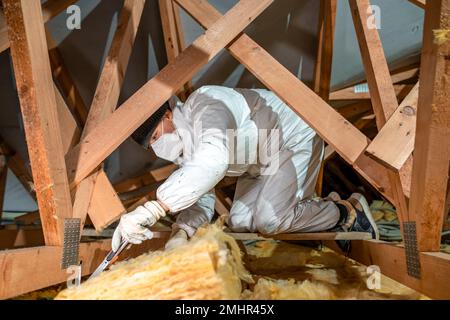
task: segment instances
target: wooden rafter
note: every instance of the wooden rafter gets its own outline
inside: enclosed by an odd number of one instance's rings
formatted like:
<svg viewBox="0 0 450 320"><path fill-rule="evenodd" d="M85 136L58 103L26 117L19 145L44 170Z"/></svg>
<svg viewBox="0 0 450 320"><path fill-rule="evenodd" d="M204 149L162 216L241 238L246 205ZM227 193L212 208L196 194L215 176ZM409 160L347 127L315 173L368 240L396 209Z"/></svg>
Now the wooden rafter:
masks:
<svg viewBox="0 0 450 320"><path fill-rule="evenodd" d="M216 23L214 28L201 36L171 63L164 68L152 79L130 98L115 112L95 128L66 157L71 184L77 184L91 172L165 102L198 71L222 49L228 44L268 6L274 0L241 0L221 19ZM115 136L107 134L114 127Z"/></svg>
<svg viewBox="0 0 450 320"><path fill-rule="evenodd" d="M89 216L97 231L100 231L118 219L122 214L126 213L126 210L109 180L104 171L100 170L96 176L88 209Z"/></svg>
<svg viewBox="0 0 450 320"><path fill-rule="evenodd" d="M131 191L153 183L162 181L168 178L172 172L174 172L177 168L177 166L173 164L156 169L152 170L136 177L130 178L115 184L114 183L114 188L118 193L122 193Z"/></svg>
<svg viewBox="0 0 450 320"><path fill-rule="evenodd" d="M8 31L17 85L22 112L30 159L34 181L46 243L48 245L62 245L63 237L63 220L72 216L71 200L66 170L60 126L58 121L57 108L51 72L40 1L36 0L3 0L6 19L9 27Z"/></svg>
<svg viewBox="0 0 450 320"><path fill-rule="evenodd" d="M320 99L304 88L299 80L293 77L261 48L244 34L234 39L246 24L236 18L251 20L272 1L261 3L249 0L242 0L241 13L227 14L224 18L204 0L176 0L206 28L213 26L214 32L209 31L197 42L174 60L121 108L127 108L122 112L117 111L95 124L75 150L68 154L67 159L77 183L88 175L86 181L90 179L91 187L84 189L84 193L74 205L74 211L81 199L87 199L88 208L80 210L101 212L93 215L107 221L111 218L109 199L117 196L103 170L95 171L98 165L157 108L183 85L203 65L232 40L228 47L232 54L270 88L282 97L300 115L306 118L325 139L341 127L333 128L329 132L318 124L312 114L305 110L308 104L315 106L319 104L319 111L338 119L326 103L319 103ZM449 102L445 94L449 78L444 72L448 69L449 41L433 45L432 29L449 29L448 22L441 17L448 17L449 0L438 0L432 5L428 5L424 45L422 70L432 70L431 74L422 75L421 81L427 81L427 88L420 88L418 123L418 132L421 136L416 138L416 154L414 175L411 206L412 218L419 223L418 235L420 250L437 250L440 238L439 224L443 218L439 200L436 207L434 201L444 193L444 203L448 176L442 177L442 172L447 172L450 150L441 154L435 141L449 141ZM377 241L358 241L353 244L352 257L367 265L379 265L383 273L419 291L436 298L448 298L449 287L450 261L449 255L424 252L420 254L423 279L415 279L407 276L404 248ZM58 268L60 249L53 247L37 248L0 252L0 266L3 266L5 282L0 283L0 298L7 298L64 281L68 276ZM400 202L400 216L404 218L407 190L399 181L402 176L387 170L379 163L361 153L368 144L359 131L348 131L348 145L356 140L362 148L348 148L341 154L367 179L393 202ZM369 80L374 108L381 131L386 130L402 106L406 105L410 100L405 100L399 108L394 101L391 88L393 81L388 81L388 71L381 67L381 72ZM81 244L80 255L83 262L83 275L90 274L109 249L109 241L86 244ZM367 73L387 61L376 57L379 47L372 52L362 49ZM39 0L4 0L5 3L18 3L35 9L39 7ZM58 112L58 123L64 121L59 111L63 105L67 109L61 95L56 91L55 108ZM26 59L20 60L22 70L33 72L33 57L43 57L42 50L29 59L31 67L26 68ZM152 240L145 245L152 249L163 245L165 238ZM30 50L41 44L43 36L32 38ZM73 146L65 143L65 139L57 155L63 154ZM111 139L104 134L114 127L118 138ZM12 41L12 53L26 44ZM437 191L432 200L426 198L437 184ZM300 96L307 100L304 105L294 101ZM379 42L369 42L367 50L372 50ZM227 24L242 23L237 27L232 24L232 31L226 31ZM48 277L31 277L36 273L45 272ZM108 203L108 207L97 208L98 203ZM22 100L28 92L18 90ZM33 19L32 10L22 11ZM10 13L9 19L17 18L17 13ZM343 141L332 140L340 146L344 146ZM66 121L74 122L66 113ZM36 98L35 107L42 106ZM337 124L333 122L325 125L331 127ZM0 17L0 45L2 38ZM356 6L358 0L349 0ZM411 165L411 156L405 166ZM30 23L22 21L25 28ZM148 196L139 201L149 201ZM226 33L226 40L219 39ZM387 95L379 94L386 89ZM51 163L45 168L53 169ZM23 278L34 280L24 282ZM290 90L282 90L284 85ZM298 91L299 95L288 91ZM42 190L38 188L38 198ZM386 177L389 171L390 180ZM94 198L101 200L95 203ZM158 96L152 97L156 91ZM44 77L39 75L38 80Z"/></svg>
<svg viewBox="0 0 450 320"><path fill-rule="evenodd" d="M372 103L376 117L377 125L380 130L398 107L397 97L394 88L380 38L377 29L368 27L367 22L369 18L368 9L371 6L369 0L349 0L357 36L366 73L367 80L371 96ZM400 223L408 220L408 207L399 173L394 171L387 170L387 174L391 185L395 205Z"/></svg>
<svg viewBox="0 0 450 320"><path fill-rule="evenodd" d="M337 1L333 0L329 1L325 0L321 0L320 5L318 40L318 48L315 68L314 85L314 90L324 101L329 102L331 84L332 66L334 42L335 26L336 19ZM322 194L324 167L324 162L322 162L319 172L316 185L316 194L320 196Z"/></svg>
<svg viewBox="0 0 450 320"><path fill-rule="evenodd" d="M370 92L355 92L355 86L351 87L332 92L330 95L330 101L353 100L370 100L371 98ZM413 85L407 84L396 84L394 86L395 94L398 98L398 100L402 100L409 92L413 87Z"/></svg>
<svg viewBox="0 0 450 320"><path fill-rule="evenodd" d="M56 102L58 119L61 131L61 135L63 146L63 152L65 156L71 148L78 143L81 136L81 130L72 114L69 109L64 99L56 86L54 86L54 90Z"/></svg>
<svg viewBox="0 0 450 320"><path fill-rule="evenodd" d="M43 5L42 9L43 21L46 23L54 17L58 15L58 14L69 6L73 4L79 0L47 0ZM8 32L7 28L6 21L3 15L0 10L0 53L6 50L10 47L8 36Z"/></svg>
<svg viewBox="0 0 450 320"><path fill-rule="evenodd" d="M58 284L68 280L68 275L65 270L61 270L59 264L60 260L61 248L49 246L44 247L28 248L12 250L0 251L0 266L2 270L2 280L0 283L0 299L8 299L32 291ZM94 271L111 249L110 240L104 240L95 242L81 243L79 250L79 258L82 263L82 276L88 275ZM130 249L121 254L120 259L126 259L131 257L135 257L143 253L162 248L168 237L145 242L141 245L132 246Z"/></svg>
<svg viewBox="0 0 450 320"><path fill-rule="evenodd" d="M8 145L4 142L0 136L0 154L4 155L6 158L8 168L10 169L19 181L24 188L30 195L36 201L36 196L32 179L32 177L28 169L20 155L16 152Z"/></svg>
<svg viewBox="0 0 450 320"><path fill-rule="evenodd" d="M63 58L50 33L47 29L46 32L47 42L49 49L50 62L54 78L67 101L67 104L73 114L76 118L77 122L81 127L85 125L88 110L65 64Z"/></svg>
<svg viewBox="0 0 450 320"><path fill-rule="evenodd" d="M159 6L162 26L164 38L167 57L169 63L173 61L184 49L184 42L182 28L182 23L179 14L179 9L173 0L159 0ZM190 90L191 85L188 82L183 88L176 93L179 98L184 101L186 100Z"/></svg>
<svg viewBox="0 0 450 320"><path fill-rule="evenodd" d="M263 83L283 100L302 118L345 159L350 163L354 163L361 153L361 148L368 144L367 138L330 106L318 96L255 42L243 33L228 48L231 54L249 70ZM213 6L202 0L189 1L179 0L178 3L187 11L205 28L210 28L221 15ZM341 134L335 135L334 128Z"/></svg>
<svg viewBox="0 0 450 320"><path fill-rule="evenodd" d="M426 7L426 0L408 0L412 3L418 6L423 9L427 8Z"/></svg>
<svg viewBox="0 0 450 320"><path fill-rule="evenodd" d="M321 0L321 13L319 19L319 32L318 43L319 41L317 59L315 68L314 91L323 99L328 102L330 93L332 69L332 65L334 41L335 28L337 4L337 0Z"/></svg>
<svg viewBox="0 0 450 320"><path fill-rule="evenodd" d="M384 165L390 167L394 170L400 170L411 155L414 148L414 143L416 124L417 105L418 101L419 85L417 84L407 97L403 101L369 146L366 151L371 156L380 161Z"/></svg>
<svg viewBox="0 0 450 320"><path fill-rule="evenodd" d="M24 228L16 229L10 229L0 230L0 250L22 248L29 247L44 246L44 241L43 232L41 228L35 228L28 229Z"/></svg>
<svg viewBox="0 0 450 320"><path fill-rule="evenodd" d="M421 70L417 119L411 192L410 209L412 219L417 223L418 248L422 251L436 251L440 250L441 233L445 212L450 155L450 101L449 94L450 88L449 84L450 80L450 42L448 34L450 27L450 0L435 0L427 2L426 8Z"/></svg>
<svg viewBox="0 0 450 320"><path fill-rule="evenodd" d="M443 253L436 253L426 252L420 253L422 279L418 279L408 276L407 271L405 252L404 247L386 242L370 240L368 241L353 241L351 251L349 257L367 266L374 265L379 266L381 273L397 281L434 299L450 299L450 255ZM339 252L341 252L334 241L326 241L325 245Z"/></svg>
<svg viewBox="0 0 450 320"><path fill-rule="evenodd" d="M304 110L311 107L314 114L311 118L318 121L316 129L319 133L329 132L330 136L335 136L331 128L338 128L342 138L348 135L348 141L352 141L350 145L343 141L339 141L341 145L355 147L356 137L361 137L360 142L362 146L367 140L358 130L348 129L348 123L345 119L335 116L334 112L328 110L332 108L325 104L324 101L314 94L287 70L273 59L260 47L247 36L244 34L231 45L228 48L236 58L253 72L260 70L265 73L258 75L259 79L274 91L282 98L288 96L294 98L292 94L300 95L294 99L290 99L288 105L299 107L295 110L305 116ZM389 183L386 178L386 171L384 167L362 154L353 165L357 171L361 173L365 178L389 199L393 199L393 193ZM186 10L201 24L205 26L211 25L220 14L209 4L205 1L199 0L192 1L178 0L176 1ZM327 114L327 118L334 120L332 124L323 122L323 114ZM247 55L238 50L238 47L246 48L251 54ZM321 118L315 117L319 113L317 106L323 106ZM348 162L353 163L343 151L341 154ZM349 155L351 151L355 155L359 154L355 150L347 150ZM292 84L299 85L293 91ZM279 79L283 79L287 84L280 82ZM303 109L298 105L304 101L302 105ZM309 97L313 100L310 101L305 97ZM323 129L318 131L317 127ZM280 87L280 90L273 90ZM268 80L271 85L267 85ZM345 132L347 128L350 132ZM248 57L253 55L252 59Z"/></svg>
<svg viewBox="0 0 450 320"><path fill-rule="evenodd" d="M82 137L85 137L116 109L120 94L121 89L131 54L138 28L145 4L145 0L125 0L119 19L117 30L113 39L111 47L102 70L96 91L83 132ZM87 213L89 212L91 220L98 231L101 230L121 214L125 211L112 186L102 168L99 172L95 172L81 182L76 189L74 204L75 215L80 218L84 222ZM105 203L111 205L110 210L104 209Z"/></svg>
<svg viewBox="0 0 450 320"><path fill-rule="evenodd" d="M6 190L7 171L8 171L6 159L6 155L0 154L0 221L1 219L3 214L4 198Z"/></svg>

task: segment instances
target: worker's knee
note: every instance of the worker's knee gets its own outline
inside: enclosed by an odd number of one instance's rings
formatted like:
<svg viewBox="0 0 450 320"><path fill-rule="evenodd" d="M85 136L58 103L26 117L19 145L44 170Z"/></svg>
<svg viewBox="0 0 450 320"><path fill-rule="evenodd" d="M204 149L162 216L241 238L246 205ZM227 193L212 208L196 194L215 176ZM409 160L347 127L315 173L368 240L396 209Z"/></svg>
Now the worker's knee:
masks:
<svg viewBox="0 0 450 320"><path fill-rule="evenodd" d="M230 210L230 215L228 219L227 223L231 230L235 232L244 232L249 231L251 226L252 220L252 212L245 206L236 202Z"/></svg>
<svg viewBox="0 0 450 320"><path fill-rule="evenodd" d="M258 212L254 220L254 225L257 231L262 234L267 235L273 235L279 233L280 231L281 222L273 212L266 214L263 212Z"/></svg>

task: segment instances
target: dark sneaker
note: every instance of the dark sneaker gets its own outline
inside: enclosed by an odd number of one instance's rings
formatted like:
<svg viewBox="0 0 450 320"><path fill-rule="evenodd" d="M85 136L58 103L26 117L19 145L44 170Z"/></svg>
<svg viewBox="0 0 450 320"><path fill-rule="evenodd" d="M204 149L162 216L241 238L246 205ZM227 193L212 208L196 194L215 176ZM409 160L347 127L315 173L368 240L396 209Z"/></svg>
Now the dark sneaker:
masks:
<svg viewBox="0 0 450 320"><path fill-rule="evenodd" d="M372 238L378 240L379 238L379 231L376 223L373 218L368 204L364 196L358 193L353 193L347 201L349 201L355 209L357 214L356 219L352 227L351 226L351 231L358 232L367 232L372 234Z"/></svg>
<svg viewBox="0 0 450 320"><path fill-rule="evenodd" d="M338 204L345 207L347 211L347 216L345 220L332 231L338 232L364 232L371 233L373 239L379 239L379 232L376 224L372 216L367 202L363 195L357 193L353 193L348 200L337 201ZM350 245L351 241L347 240L338 240L336 242L342 251L346 253L350 251Z"/></svg>

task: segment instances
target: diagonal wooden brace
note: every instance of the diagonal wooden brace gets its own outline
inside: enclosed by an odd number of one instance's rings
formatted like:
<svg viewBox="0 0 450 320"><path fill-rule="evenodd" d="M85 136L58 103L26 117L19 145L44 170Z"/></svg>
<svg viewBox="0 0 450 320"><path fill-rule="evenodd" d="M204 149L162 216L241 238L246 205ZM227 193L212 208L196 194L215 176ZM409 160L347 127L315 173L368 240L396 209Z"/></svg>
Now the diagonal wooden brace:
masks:
<svg viewBox="0 0 450 320"><path fill-rule="evenodd" d="M263 83L273 91L313 128L326 141L345 159L350 163L354 163L368 144L368 139L357 129L277 61L249 37L243 34L232 43L228 48L231 54L249 70ZM200 0L189 1L183 0L177 0L181 7L190 13L196 21L206 28L211 28L214 22L221 17L220 13L206 1Z"/></svg>
<svg viewBox="0 0 450 320"><path fill-rule="evenodd" d="M209 30L178 56L174 61L170 63L128 100L116 111L88 134L66 157L69 178L72 185L76 185L91 172L165 102L182 86L188 81L222 49L228 44L266 8L271 4L274 0L241 0L222 18Z"/></svg>

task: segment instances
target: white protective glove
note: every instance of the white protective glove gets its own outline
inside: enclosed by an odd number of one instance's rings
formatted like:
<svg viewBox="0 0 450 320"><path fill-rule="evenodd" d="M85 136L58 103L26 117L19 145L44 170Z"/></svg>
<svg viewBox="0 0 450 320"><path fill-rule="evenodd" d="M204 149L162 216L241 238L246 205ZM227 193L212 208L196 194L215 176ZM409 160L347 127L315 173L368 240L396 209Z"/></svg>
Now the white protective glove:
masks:
<svg viewBox="0 0 450 320"><path fill-rule="evenodd" d="M154 225L158 220L166 215L165 211L157 201L150 201L141 206L140 206L133 211L123 216L122 217L119 224L114 233L112 240L112 248L114 252L118 250L123 239L133 244L139 244L146 240L152 239L153 233L147 228Z"/></svg>

